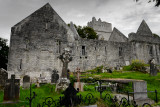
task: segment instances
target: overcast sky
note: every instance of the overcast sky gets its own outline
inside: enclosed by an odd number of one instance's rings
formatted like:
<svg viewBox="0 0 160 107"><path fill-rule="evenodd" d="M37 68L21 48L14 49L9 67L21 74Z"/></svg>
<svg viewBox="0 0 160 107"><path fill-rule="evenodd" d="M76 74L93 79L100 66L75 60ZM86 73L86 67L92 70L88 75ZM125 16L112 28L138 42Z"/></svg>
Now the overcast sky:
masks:
<svg viewBox="0 0 160 107"><path fill-rule="evenodd" d="M112 27L116 27L118 29L126 36L128 36L128 34L132 32L136 32L140 24L143 19L146 21L153 33L160 35L160 7L154 7L154 3L147 3L148 0L141 0L141 1L137 3L133 0L0 0L0 37L10 40L10 35L11 27L13 26L26 17L44 5L49 2L50 4L53 8L62 18L67 24L71 21L77 25L86 26L88 21L91 21L93 16L97 18L95 19L101 18L102 21L106 21L107 22L112 23Z"/></svg>

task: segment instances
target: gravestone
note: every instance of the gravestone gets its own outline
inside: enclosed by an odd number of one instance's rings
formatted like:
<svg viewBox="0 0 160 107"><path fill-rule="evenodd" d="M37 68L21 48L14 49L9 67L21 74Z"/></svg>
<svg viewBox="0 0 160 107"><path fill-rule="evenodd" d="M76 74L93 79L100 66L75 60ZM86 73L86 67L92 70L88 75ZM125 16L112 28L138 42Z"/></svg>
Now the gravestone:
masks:
<svg viewBox="0 0 160 107"><path fill-rule="evenodd" d="M30 86L30 77L27 75L26 74L23 78L23 87L24 89L28 89Z"/></svg>
<svg viewBox="0 0 160 107"><path fill-rule="evenodd" d="M4 90L4 101L14 101L19 100L19 94L20 90L19 92L20 88L20 80L19 79L15 79L15 75L11 75L11 79L7 79L6 82Z"/></svg>
<svg viewBox="0 0 160 107"><path fill-rule="evenodd" d="M150 61L150 75L152 76L156 76L157 74L157 67L156 67L154 58L153 57Z"/></svg>
<svg viewBox="0 0 160 107"><path fill-rule="evenodd" d="M74 88L80 91L83 91L83 87L84 83L80 82L80 76L81 72L80 74L80 68L75 69L77 70L77 82L74 83Z"/></svg>
<svg viewBox="0 0 160 107"><path fill-rule="evenodd" d="M152 100L148 98L147 91L147 82L145 81L134 81L133 84L133 88L134 94L133 96L134 102L135 100L138 105L141 105L145 103L153 104L155 102L153 101Z"/></svg>
<svg viewBox="0 0 160 107"><path fill-rule="evenodd" d="M133 81L134 93L135 91L134 96L135 101L136 100L140 99L144 99L148 98L147 93L143 93L143 92L147 92L147 82L145 81L139 81L137 82L138 81L134 82Z"/></svg>
<svg viewBox="0 0 160 107"><path fill-rule="evenodd" d="M0 70L0 88L4 88L6 80L8 79L8 73L6 71L6 69L5 71L2 67Z"/></svg>
<svg viewBox="0 0 160 107"><path fill-rule="evenodd" d="M53 70L53 73L51 79L51 83L57 83L57 82L59 78L58 71L57 70Z"/></svg>

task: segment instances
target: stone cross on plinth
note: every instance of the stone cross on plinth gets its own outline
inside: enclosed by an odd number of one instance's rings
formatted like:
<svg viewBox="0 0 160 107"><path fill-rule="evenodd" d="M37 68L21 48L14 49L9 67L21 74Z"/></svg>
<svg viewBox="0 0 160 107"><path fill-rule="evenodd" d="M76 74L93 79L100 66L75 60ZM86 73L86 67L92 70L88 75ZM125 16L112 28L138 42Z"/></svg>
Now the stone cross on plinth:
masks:
<svg viewBox="0 0 160 107"><path fill-rule="evenodd" d="M11 79L6 80L6 82L4 90L4 101L8 101L11 100L12 101L19 100L19 94L20 84L20 80L19 79L15 79L15 75L11 75Z"/></svg>
<svg viewBox="0 0 160 107"><path fill-rule="evenodd" d="M71 58L70 51L66 49L65 50L64 54L63 52L62 55L59 56L59 59L62 61L63 65L61 78L67 78L67 74L68 64L71 60L72 62L72 56Z"/></svg>
<svg viewBox="0 0 160 107"><path fill-rule="evenodd" d="M77 82L74 83L74 88L78 90L79 91L83 91L83 85L85 85L81 82L80 81L80 76L81 72L80 74L80 68L77 67L76 72L77 70Z"/></svg>
<svg viewBox="0 0 160 107"><path fill-rule="evenodd" d="M60 57L58 58L62 61L63 65L61 79L60 77L56 85L56 90L55 88L56 91L65 90L69 85L70 81L67 77L67 72L68 74L67 70L68 68L68 64L71 60L72 62L72 57L71 57L69 49L65 49L65 52L61 54L63 55L58 56Z"/></svg>

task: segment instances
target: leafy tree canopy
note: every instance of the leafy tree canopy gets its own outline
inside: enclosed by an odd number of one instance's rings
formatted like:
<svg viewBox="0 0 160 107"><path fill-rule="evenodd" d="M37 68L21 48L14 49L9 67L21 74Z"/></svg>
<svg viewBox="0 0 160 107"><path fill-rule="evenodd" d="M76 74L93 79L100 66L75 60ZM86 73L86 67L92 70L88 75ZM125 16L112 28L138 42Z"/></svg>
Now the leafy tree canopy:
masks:
<svg viewBox="0 0 160 107"><path fill-rule="evenodd" d="M8 54L9 48L7 44L7 39L0 38L0 68L6 69L7 70Z"/></svg>
<svg viewBox="0 0 160 107"><path fill-rule="evenodd" d="M94 39L98 39L98 36L96 32L90 27L84 26L85 27L80 26L76 26L74 23L74 25L78 33L81 38ZM70 26L70 24L67 25Z"/></svg>
<svg viewBox="0 0 160 107"><path fill-rule="evenodd" d="M153 2L155 2L155 6L157 6L157 8L160 4L160 0L148 0L148 3ZM135 0L137 2L141 0Z"/></svg>
<svg viewBox="0 0 160 107"><path fill-rule="evenodd" d="M155 33L153 33L154 38L155 37L159 37L159 35Z"/></svg>

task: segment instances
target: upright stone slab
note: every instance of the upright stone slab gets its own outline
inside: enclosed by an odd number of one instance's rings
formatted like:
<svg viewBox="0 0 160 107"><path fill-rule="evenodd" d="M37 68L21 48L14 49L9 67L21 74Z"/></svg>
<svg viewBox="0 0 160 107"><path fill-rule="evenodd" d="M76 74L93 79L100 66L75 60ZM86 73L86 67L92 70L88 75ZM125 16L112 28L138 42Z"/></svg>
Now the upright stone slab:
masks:
<svg viewBox="0 0 160 107"><path fill-rule="evenodd" d="M19 94L20 90L19 92L20 88L20 80L19 79L15 79L15 75L11 75L11 79L6 80L6 82L4 90L4 101L14 101L19 100Z"/></svg>
<svg viewBox="0 0 160 107"><path fill-rule="evenodd" d="M23 78L23 87L24 89L28 89L30 86L30 77L27 75L26 74Z"/></svg>
<svg viewBox="0 0 160 107"><path fill-rule="evenodd" d="M156 67L154 58L153 57L150 61L150 75L152 76L156 76L157 74L157 67Z"/></svg>
<svg viewBox="0 0 160 107"><path fill-rule="evenodd" d="M152 100L148 98L147 91L147 82L145 81L134 81L133 84L133 88L134 94L133 99L134 97L134 102L135 100L138 105L143 105L145 103L153 104L155 102L153 101Z"/></svg>
<svg viewBox="0 0 160 107"><path fill-rule="evenodd" d="M6 80L8 79L8 73L6 72L7 71L1 68L0 71L0 88L4 88Z"/></svg>
<svg viewBox="0 0 160 107"><path fill-rule="evenodd" d="M57 70L53 70L53 73L51 77L51 83L57 83L57 82L59 78L58 71Z"/></svg>
<svg viewBox="0 0 160 107"><path fill-rule="evenodd" d="M137 82L133 82L133 86L135 94L134 92L134 99L136 100L140 99L144 99L148 98L147 93L143 93L143 92L147 92L147 82L145 81L135 81Z"/></svg>

